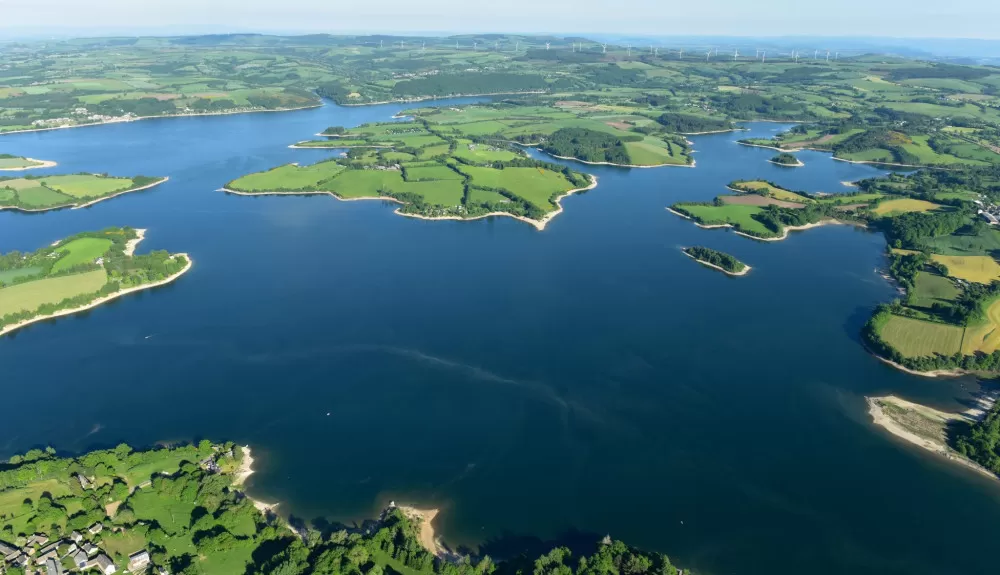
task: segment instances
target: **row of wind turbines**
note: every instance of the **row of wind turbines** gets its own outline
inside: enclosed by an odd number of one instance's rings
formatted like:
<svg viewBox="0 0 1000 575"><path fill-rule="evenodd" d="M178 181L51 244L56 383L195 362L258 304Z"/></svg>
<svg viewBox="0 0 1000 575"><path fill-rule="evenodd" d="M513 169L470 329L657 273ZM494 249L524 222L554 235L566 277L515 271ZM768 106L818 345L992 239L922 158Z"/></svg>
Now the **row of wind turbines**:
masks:
<svg viewBox="0 0 1000 575"><path fill-rule="evenodd" d="M814 49L812 60L817 61L823 59L827 62L831 61L831 55L834 61L838 61L840 53L835 51ZM794 50L790 53L778 53L778 57L788 57L797 63L803 56L801 51ZM704 54L706 61L710 61L713 57L720 58L720 52L718 48L709 48ZM677 59L684 59L685 49L667 49L665 58L676 54ZM586 43L573 42L570 47L572 52L584 52L588 51ZM756 49L754 60L767 61L767 51L762 49ZM598 47L601 54L607 54L609 44L602 43L594 45L589 45L594 52ZM648 48L648 55L655 57L660 57L660 48L651 44ZM633 51L638 52L638 48L626 43L625 50L628 57L632 57ZM732 61L738 61L741 56L738 48L734 48L732 54ZM501 52L501 43L495 40L492 51ZM480 42L472 41L472 49L477 52L480 48ZM515 41L512 51L516 53L520 48L521 41ZM691 49L688 53L690 59L694 53L700 57L701 51ZM552 50L552 42L544 42L545 51ZM398 44L401 50L407 47L406 41L400 40ZM457 40L455 46L455 50L461 50L464 46ZM426 42L420 42L420 51L426 51ZM379 48L384 48L384 40L379 40ZM484 49L489 49L488 43L482 43ZM721 57L728 58L729 54L725 52Z"/></svg>

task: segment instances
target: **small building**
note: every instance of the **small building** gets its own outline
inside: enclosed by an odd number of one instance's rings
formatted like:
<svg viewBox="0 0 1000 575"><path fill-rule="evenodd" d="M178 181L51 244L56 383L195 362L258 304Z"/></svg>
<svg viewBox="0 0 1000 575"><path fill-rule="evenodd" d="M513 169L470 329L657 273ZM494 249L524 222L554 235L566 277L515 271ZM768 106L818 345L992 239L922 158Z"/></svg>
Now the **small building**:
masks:
<svg viewBox="0 0 1000 575"><path fill-rule="evenodd" d="M24 553L21 553L14 558L9 561L13 566L18 568L22 568L29 563L30 559L28 555Z"/></svg>
<svg viewBox="0 0 1000 575"><path fill-rule="evenodd" d="M89 542L85 542L81 547L81 548L88 556L92 556L99 552L100 549L95 545Z"/></svg>
<svg viewBox="0 0 1000 575"><path fill-rule="evenodd" d="M135 573L145 569L150 563L151 559L149 554L145 549L129 556L128 570Z"/></svg>
<svg viewBox="0 0 1000 575"><path fill-rule="evenodd" d="M74 530L70 535L70 539L75 543L79 544L83 539L83 538L82 534L77 531Z"/></svg>
<svg viewBox="0 0 1000 575"><path fill-rule="evenodd" d="M102 532L104 527L102 523L98 522L91 526L88 530L90 534L94 535L98 534Z"/></svg>
<svg viewBox="0 0 1000 575"><path fill-rule="evenodd" d="M105 575L111 575L117 571L117 568L109 557L102 553L90 562L89 566L97 568L102 573Z"/></svg>
<svg viewBox="0 0 1000 575"><path fill-rule="evenodd" d="M45 569L46 575L63 575L63 571L61 563L55 558L48 558L45 563Z"/></svg>
<svg viewBox="0 0 1000 575"><path fill-rule="evenodd" d="M72 562L76 565L78 569L82 570L86 568L89 561L89 556L85 551L81 549L71 556Z"/></svg>
<svg viewBox="0 0 1000 575"><path fill-rule="evenodd" d="M17 548L2 541L0 541L0 557L6 558L12 555L16 555L19 551Z"/></svg>

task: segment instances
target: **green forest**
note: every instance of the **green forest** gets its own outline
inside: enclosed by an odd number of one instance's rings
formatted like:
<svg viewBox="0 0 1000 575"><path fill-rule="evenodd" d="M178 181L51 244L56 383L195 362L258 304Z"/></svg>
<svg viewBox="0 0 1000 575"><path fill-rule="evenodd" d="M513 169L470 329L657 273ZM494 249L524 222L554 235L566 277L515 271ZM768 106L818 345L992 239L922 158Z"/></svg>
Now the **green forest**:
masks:
<svg viewBox="0 0 1000 575"><path fill-rule="evenodd" d="M721 268L730 273L738 273L742 272L747 268L746 264L729 254L701 246L683 248L683 251L692 257L698 260Z"/></svg>

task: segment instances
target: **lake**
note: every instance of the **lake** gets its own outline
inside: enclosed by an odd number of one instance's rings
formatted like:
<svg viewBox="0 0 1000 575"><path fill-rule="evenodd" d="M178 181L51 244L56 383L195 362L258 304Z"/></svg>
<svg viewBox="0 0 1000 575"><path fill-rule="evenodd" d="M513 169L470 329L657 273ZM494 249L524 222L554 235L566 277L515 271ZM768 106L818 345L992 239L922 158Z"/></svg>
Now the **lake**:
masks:
<svg viewBox="0 0 1000 575"><path fill-rule="evenodd" d="M133 295L84 314L32 326L1 340L0 458L47 443L71 454L124 441L137 445L208 438L253 444L260 470L249 480L249 492L297 518L355 521L370 517L390 500L443 509L437 525L446 543L502 555L539 542L611 535L633 545L667 552L677 564L713 574L968 574L996 571L990 550L1000 541L1000 484L898 442L870 423L863 396L896 393L946 409L960 409L977 387L971 379L937 380L899 373L865 353L858 333L875 304L892 300L896 291L875 270L885 264L883 236L850 226L827 226L794 234L784 242L757 242L724 230L703 230L664 209L680 200L711 201L732 179L766 178L796 190L844 192L843 182L884 173L870 166L833 161L827 153L801 152L805 168L783 168L766 162L775 152L735 144L740 137L767 137L788 125L750 123L751 132L693 137L698 168L624 169L575 165L601 178L597 189L563 199L564 211L542 231L507 217L470 222L425 221L397 216L386 201L342 202L330 197L238 197L215 191L237 176L291 162L310 163L336 154L328 150L294 150L286 147L329 126L387 120L408 105L343 108L331 105L298 112L167 119L0 137L0 152L58 161L47 173L86 171L171 177L169 183L82 209L31 215L0 212L0 250L32 250L77 232L116 225L149 229L139 252L158 249L190 253L196 265L172 285ZM700 244L733 254L754 268L745 278L731 278L689 260L679 248Z"/></svg>

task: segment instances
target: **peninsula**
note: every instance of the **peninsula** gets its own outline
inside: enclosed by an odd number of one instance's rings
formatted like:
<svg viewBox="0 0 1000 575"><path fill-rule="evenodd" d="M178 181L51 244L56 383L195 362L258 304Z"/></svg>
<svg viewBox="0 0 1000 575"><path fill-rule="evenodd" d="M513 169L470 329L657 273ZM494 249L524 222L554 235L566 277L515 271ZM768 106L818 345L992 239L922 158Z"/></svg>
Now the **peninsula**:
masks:
<svg viewBox="0 0 1000 575"><path fill-rule="evenodd" d="M541 230L561 210L560 201L565 196L596 187L597 178L558 165L529 158L521 149L502 142L487 142L436 134L422 124L391 123L364 126L329 141L348 150L344 156L308 166L292 164L245 176L226 184L222 191L242 195L288 195L328 194L342 200L380 199L402 204L396 211L400 215L433 220L470 220L493 216L509 216L529 223Z"/></svg>
<svg viewBox="0 0 1000 575"><path fill-rule="evenodd" d="M198 443L135 452L126 444L73 457L59 457L53 448L36 449L11 457L0 470L0 565L11 575L49 569L53 572L83 572L94 568L106 575L122 572L222 575L294 575L347 573L429 575L511 575L528 572L541 563L554 572L576 575L592 574L590 565L602 565L604 575L676 575L680 573L663 554L640 551L608 537L592 541L584 554L579 556L560 546L541 556L522 555L505 561L451 552L435 537L431 524L437 511L389 504L378 518L355 528L331 523L322 531L280 518L270 509L262 509L245 493L242 479L253 472L249 448L204 440Z"/></svg>
<svg viewBox="0 0 1000 575"><path fill-rule="evenodd" d="M0 177L0 210L8 209L29 212L39 212L64 208L82 208L124 194L152 188L167 181L166 177L158 178L142 176L128 177L113 177L105 175L80 173L71 175Z"/></svg>
<svg viewBox="0 0 1000 575"><path fill-rule="evenodd" d="M977 400L977 405L961 413L944 412L894 396L866 398L874 424L906 442L945 457L950 461L957 463L994 479L1000 479L1000 406L996 405L996 397L984 395Z"/></svg>
<svg viewBox="0 0 1000 575"><path fill-rule="evenodd" d="M0 154L0 171L22 171L32 169L50 168L56 166L56 162L16 156L7 154Z"/></svg>
<svg viewBox="0 0 1000 575"><path fill-rule="evenodd" d="M708 248L699 246L694 247L682 248L682 252L689 257L708 267L715 269L731 276L742 276L747 274L752 268L731 255Z"/></svg>
<svg viewBox="0 0 1000 575"><path fill-rule="evenodd" d="M192 261L186 254L170 254L162 250L142 255L133 254L136 247L143 237L143 231L130 228L109 228L101 231L80 233L30 253L12 252L0 255L0 335L12 332L33 323L86 310L131 293L170 283L191 269Z"/></svg>

